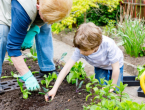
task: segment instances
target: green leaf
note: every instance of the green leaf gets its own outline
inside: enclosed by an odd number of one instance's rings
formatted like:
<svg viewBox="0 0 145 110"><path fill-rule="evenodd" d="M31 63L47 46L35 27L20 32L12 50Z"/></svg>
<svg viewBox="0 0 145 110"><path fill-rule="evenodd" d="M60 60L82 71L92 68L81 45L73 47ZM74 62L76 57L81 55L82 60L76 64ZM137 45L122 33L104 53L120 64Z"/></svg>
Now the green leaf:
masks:
<svg viewBox="0 0 145 110"><path fill-rule="evenodd" d="M1 79L10 78L13 76L2 76Z"/></svg>
<svg viewBox="0 0 145 110"><path fill-rule="evenodd" d="M57 78L57 76L55 72L52 73L52 78L56 80Z"/></svg>
<svg viewBox="0 0 145 110"><path fill-rule="evenodd" d="M45 93L46 93L50 90L43 87L42 88Z"/></svg>
<svg viewBox="0 0 145 110"><path fill-rule="evenodd" d="M86 101L87 101L89 96L92 96L92 92L90 95L89 93L86 97Z"/></svg>
<svg viewBox="0 0 145 110"><path fill-rule="evenodd" d="M64 59L63 58L68 54L66 52L62 54L60 61Z"/></svg>
<svg viewBox="0 0 145 110"><path fill-rule="evenodd" d="M90 91L91 87L89 87L93 84L92 83L88 83L86 86L86 90L89 91Z"/></svg>
<svg viewBox="0 0 145 110"><path fill-rule="evenodd" d="M71 83L72 79L76 78L75 72L73 72L69 73L69 75L67 77L67 82L70 83Z"/></svg>
<svg viewBox="0 0 145 110"><path fill-rule="evenodd" d="M93 88L93 89L95 92L95 94L98 94L99 93L99 89L96 87Z"/></svg>
<svg viewBox="0 0 145 110"><path fill-rule="evenodd" d="M78 85L78 79L76 79L76 88Z"/></svg>
<svg viewBox="0 0 145 110"><path fill-rule="evenodd" d="M20 87L21 91L22 93L23 91L23 83L19 81L19 78L17 76L17 82Z"/></svg>
<svg viewBox="0 0 145 110"><path fill-rule="evenodd" d="M84 81L81 81L78 88L79 90L81 88Z"/></svg>
<svg viewBox="0 0 145 110"><path fill-rule="evenodd" d="M42 92L38 92L39 93L37 94L44 95L46 94Z"/></svg>
<svg viewBox="0 0 145 110"><path fill-rule="evenodd" d="M45 80L41 80L41 84L44 85L42 84L46 84Z"/></svg>
<svg viewBox="0 0 145 110"><path fill-rule="evenodd" d="M26 99L28 98L28 94L25 92L23 92L23 98Z"/></svg>

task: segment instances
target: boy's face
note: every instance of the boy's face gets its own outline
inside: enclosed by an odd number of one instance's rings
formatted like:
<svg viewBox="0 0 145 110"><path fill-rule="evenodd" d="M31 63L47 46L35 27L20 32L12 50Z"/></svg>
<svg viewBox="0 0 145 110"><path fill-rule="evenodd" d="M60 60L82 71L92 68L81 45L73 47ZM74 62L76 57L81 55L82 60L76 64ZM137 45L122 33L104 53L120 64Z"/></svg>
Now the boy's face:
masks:
<svg viewBox="0 0 145 110"><path fill-rule="evenodd" d="M96 49L86 51L82 50L80 50L80 52L81 54L86 56L90 55L98 50L99 46L95 48Z"/></svg>

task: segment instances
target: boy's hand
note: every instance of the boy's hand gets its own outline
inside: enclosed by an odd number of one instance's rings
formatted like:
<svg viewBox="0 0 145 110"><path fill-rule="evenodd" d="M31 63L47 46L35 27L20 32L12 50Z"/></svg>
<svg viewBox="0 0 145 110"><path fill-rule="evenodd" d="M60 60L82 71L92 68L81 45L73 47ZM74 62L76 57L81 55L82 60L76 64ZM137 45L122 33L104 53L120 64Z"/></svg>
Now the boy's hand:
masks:
<svg viewBox="0 0 145 110"><path fill-rule="evenodd" d="M56 94L56 90L52 89L45 95L45 100L46 102L54 99L54 98ZM51 99L50 100L50 98L51 98Z"/></svg>

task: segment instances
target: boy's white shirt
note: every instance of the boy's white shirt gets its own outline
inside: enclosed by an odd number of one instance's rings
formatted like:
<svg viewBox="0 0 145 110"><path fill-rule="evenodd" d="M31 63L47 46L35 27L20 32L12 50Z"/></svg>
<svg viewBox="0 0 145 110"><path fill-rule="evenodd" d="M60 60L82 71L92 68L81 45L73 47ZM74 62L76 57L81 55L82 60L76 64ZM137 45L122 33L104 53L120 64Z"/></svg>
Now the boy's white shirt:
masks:
<svg viewBox="0 0 145 110"><path fill-rule="evenodd" d="M11 25L11 0L0 0L0 24L5 24L9 26ZM36 17L37 13L37 7L36 9L37 0L17 0L22 6L32 21L30 25L33 23Z"/></svg>
<svg viewBox="0 0 145 110"><path fill-rule="evenodd" d="M75 50L71 58L73 60L76 62L77 61L81 58L83 58L91 65L95 67L97 67L108 70L112 70L112 64L116 63L118 60L120 69L123 65L123 54L121 50L119 48L115 43L114 40L108 37L103 35L103 39L101 45L100 45L98 50L94 53L90 55L86 56L85 56L81 54L79 49L77 47Z"/></svg>

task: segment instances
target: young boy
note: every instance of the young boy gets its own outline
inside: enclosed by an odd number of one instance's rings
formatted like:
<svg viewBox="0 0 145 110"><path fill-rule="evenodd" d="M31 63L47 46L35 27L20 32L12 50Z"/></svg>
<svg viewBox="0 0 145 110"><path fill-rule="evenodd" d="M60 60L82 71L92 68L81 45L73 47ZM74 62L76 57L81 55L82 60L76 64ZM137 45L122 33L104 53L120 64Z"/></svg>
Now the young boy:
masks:
<svg viewBox="0 0 145 110"><path fill-rule="evenodd" d="M48 95L52 97L52 99L53 99L59 86L72 67L80 58L84 58L87 62L93 66L94 66L95 72L95 78L99 80L100 82L100 78L105 78L105 80L113 79L112 85L113 84L118 84L116 85L120 86L120 81L123 81L123 54L122 52L111 38L107 37L102 35L102 33L101 29L94 24L92 23L85 23L81 25L80 25L74 37L74 41L73 42L75 47L76 47L75 51L72 56L70 60L69 60L61 71L56 81L54 86L51 91L48 92L45 96L45 100L48 101Z"/></svg>

